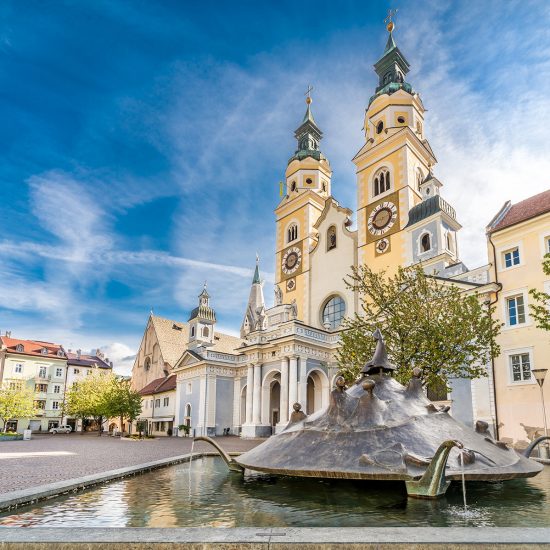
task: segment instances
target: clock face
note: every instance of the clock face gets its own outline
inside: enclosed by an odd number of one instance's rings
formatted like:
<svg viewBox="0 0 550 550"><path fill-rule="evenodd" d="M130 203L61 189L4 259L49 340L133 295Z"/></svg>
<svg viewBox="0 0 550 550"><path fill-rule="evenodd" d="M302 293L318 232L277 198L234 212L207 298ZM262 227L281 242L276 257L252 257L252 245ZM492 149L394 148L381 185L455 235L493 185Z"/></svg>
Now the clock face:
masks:
<svg viewBox="0 0 550 550"><path fill-rule="evenodd" d="M385 201L374 208L370 214L367 223L369 231L373 235L382 235L391 229L397 219L397 208L391 201Z"/></svg>
<svg viewBox="0 0 550 550"><path fill-rule="evenodd" d="M376 243L376 249L379 254L381 254L388 251L389 249L389 241L387 238L383 238Z"/></svg>
<svg viewBox="0 0 550 550"><path fill-rule="evenodd" d="M294 273L299 267L301 262L301 250L297 247L290 248L284 253L281 264L282 271L287 275Z"/></svg>

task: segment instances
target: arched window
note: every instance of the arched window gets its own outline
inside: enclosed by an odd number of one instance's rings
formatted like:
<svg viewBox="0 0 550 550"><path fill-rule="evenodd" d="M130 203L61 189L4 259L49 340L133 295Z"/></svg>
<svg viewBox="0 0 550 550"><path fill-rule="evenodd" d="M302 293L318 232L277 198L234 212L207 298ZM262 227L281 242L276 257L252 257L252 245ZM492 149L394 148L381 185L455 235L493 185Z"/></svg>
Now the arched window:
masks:
<svg viewBox="0 0 550 550"><path fill-rule="evenodd" d="M202 330L202 336L206 338L209 336L209 330L207 326L204 326Z"/></svg>
<svg viewBox="0 0 550 550"><path fill-rule="evenodd" d="M147 357L145 361L144 366L145 371L146 371L150 370L151 362L149 357Z"/></svg>
<svg viewBox="0 0 550 550"><path fill-rule="evenodd" d="M297 224L293 224L291 225L290 225L287 231L287 242L289 243L297 239L298 237L298 228Z"/></svg>
<svg viewBox="0 0 550 550"><path fill-rule="evenodd" d="M430 250L431 248L431 244L430 235L427 233L422 236L421 241L421 252L426 252Z"/></svg>
<svg viewBox="0 0 550 550"><path fill-rule="evenodd" d="M327 231L327 249L328 251L336 248L337 244L336 226L330 226Z"/></svg>
<svg viewBox="0 0 550 550"><path fill-rule="evenodd" d="M324 327L333 330L339 327L344 317L346 309L345 302L340 296L336 295L327 300L322 310L322 323Z"/></svg>
<svg viewBox="0 0 550 550"><path fill-rule="evenodd" d="M377 134L381 134L383 130L384 126L384 125L383 121L379 121L377 124L376 129Z"/></svg>
<svg viewBox="0 0 550 550"><path fill-rule="evenodd" d="M195 326L192 326L191 329L191 337L195 337Z"/></svg>
<svg viewBox="0 0 550 550"><path fill-rule="evenodd" d="M424 179L424 177L422 172L419 168L417 171L417 187L418 191L420 191L420 187Z"/></svg>
<svg viewBox="0 0 550 550"><path fill-rule="evenodd" d="M22 344L18 344L16 347L16 351L19 352L23 352L24 350L24 346Z"/></svg>
<svg viewBox="0 0 550 550"><path fill-rule="evenodd" d="M296 183L294 180L291 184L291 190L292 192L296 191Z"/></svg>
<svg viewBox="0 0 550 550"><path fill-rule="evenodd" d="M446 241L447 249L452 252L453 252L453 241L451 232L447 232L446 237Z"/></svg>
<svg viewBox="0 0 550 550"><path fill-rule="evenodd" d="M185 409L185 417L191 417L191 404L187 403Z"/></svg>
<svg viewBox="0 0 550 550"><path fill-rule="evenodd" d="M389 190L391 186L390 181L390 172L386 169L381 169L375 176L373 184L373 196L375 196L385 192Z"/></svg>

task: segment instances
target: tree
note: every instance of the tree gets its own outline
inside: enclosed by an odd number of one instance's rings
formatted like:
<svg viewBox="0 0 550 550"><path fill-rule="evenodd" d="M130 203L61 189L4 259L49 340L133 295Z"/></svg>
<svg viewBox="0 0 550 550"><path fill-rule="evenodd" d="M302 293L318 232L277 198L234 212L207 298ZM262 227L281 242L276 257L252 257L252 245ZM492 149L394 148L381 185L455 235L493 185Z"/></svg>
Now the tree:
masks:
<svg viewBox="0 0 550 550"><path fill-rule="evenodd" d="M76 381L66 393L64 408L64 414L71 415L83 419L92 417L99 426L99 436L101 436L103 419L110 416L110 404L109 395L112 383L111 374L107 375L99 373L88 376L82 380Z"/></svg>
<svg viewBox="0 0 550 550"><path fill-rule="evenodd" d="M550 293L545 292L530 288L529 293L537 303L530 304L530 308L531 314L535 320L537 328L548 331L550 331ZM550 254L546 254L542 264L542 268L545 275L550 276Z"/></svg>
<svg viewBox="0 0 550 550"><path fill-rule="evenodd" d="M15 418L28 418L34 416L35 411L34 402L34 396L33 392L22 385L14 385L11 387L6 383L0 390L0 418L3 423L2 431L4 431L9 420Z"/></svg>
<svg viewBox="0 0 550 550"><path fill-rule="evenodd" d="M109 411L109 416L120 418L120 426L121 432L124 418L131 422L135 421L141 413L142 408L141 399L141 395L135 390L131 389L131 381L126 379L114 376L111 380L111 384L108 397L109 403L108 407Z"/></svg>
<svg viewBox="0 0 550 550"><path fill-rule="evenodd" d="M436 386L442 383L447 384L450 378L478 378L486 375L485 364L490 354L497 355L501 352L496 341L502 325L491 317L495 308L481 301L477 295L465 295L457 285L425 274L420 265L406 268L400 267L394 277L387 277L385 272L375 272L366 266L354 267L352 273L346 281L347 286L358 292L361 308L361 313L344 320L338 359L342 373L349 383L355 380L363 366L373 355L376 343L371 334L379 327L386 343L389 359L397 366L396 377L402 384L408 382L414 367L422 368L424 385Z"/></svg>

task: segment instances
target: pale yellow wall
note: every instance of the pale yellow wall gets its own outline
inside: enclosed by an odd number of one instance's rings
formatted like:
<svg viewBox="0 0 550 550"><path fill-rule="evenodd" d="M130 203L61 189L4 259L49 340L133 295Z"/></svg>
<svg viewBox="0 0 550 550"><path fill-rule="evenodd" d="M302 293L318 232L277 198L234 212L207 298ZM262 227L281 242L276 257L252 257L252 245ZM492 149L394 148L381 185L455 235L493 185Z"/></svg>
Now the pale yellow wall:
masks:
<svg viewBox="0 0 550 550"><path fill-rule="evenodd" d="M540 390L534 380L527 383L512 383L510 374L509 353L531 352L531 368L550 368L550 334L535 327L534 320L528 317L526 324L515 327L504 326L499 341L501 348L501 355L495 359L495 376L496 400L501 439L519 446L526 446L530 429L522 426L536 428L541 432L543 424L540 395ZM526 313L529 313L528 305L532 300L527 291L531 288L544 289L545 285L550 286L550 278L544 275L541 266L544 249L544 239L550 236L550 213L494 233L492 239L496 249L496 263L498 280L503 286L498 298L496 316L502 322L506 322L506 297L512 294L523 293L526 306ZM502 252L519 245L521 264L506 270L502 261ZM543 387L548 410L550 408L550 376L548 376ZM489 259L493 260L493 251L489 242Z"/></svg>
<svg viewBox="0 0 550 550"><path fill-rule="evenodd" d="M346 315L352 315L356 312L355 296L352 290L347 289L343 279L351 274L351 265L356 265L356 238L357 232L351 232L344 225L348 216L344 210L337 207L333 204L328 210L325 217L319 225L317 229L319 237L319 241L310 256L310 301L309 324L322 329L321 311L323 306L328 299L336 294L340 295L346 303ZM336 227L337 233L337 245L335 249L327 250L327 232L330 226Z"/></svg>

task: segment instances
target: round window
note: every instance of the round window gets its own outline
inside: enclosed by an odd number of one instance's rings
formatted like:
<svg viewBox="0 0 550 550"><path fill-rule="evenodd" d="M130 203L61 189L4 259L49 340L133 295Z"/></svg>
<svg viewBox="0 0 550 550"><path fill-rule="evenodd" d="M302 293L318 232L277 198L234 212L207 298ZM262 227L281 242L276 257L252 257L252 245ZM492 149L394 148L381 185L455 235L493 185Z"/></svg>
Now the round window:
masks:
<svg viewBox="0 0 550 550"><path fill-rule="evenodd" d="M376 130L379 135L383 130L384 126L384 125L382 121L380 121L377 125Z"/></svg>
<svg viewBox="0 0 550 550"><path fill-rule="evenodd" d="M327 326L331 329L335 329L339 327L345 314L346 307L343 299L339 296L333 296L324 305L322 313L322 322L323 326Z"/></svg>
<svg viewBox="0 0 550 550"><path fill-rule="evenodd" d="M403 116L399 116L397 120L398 120L398 123L403 124L405 123L405 118Z"/></svg>
<svg viewBox="0 0 550 550"><path fill-rule="evenodd" d="M306 181L307 184L312 184L313 182L314 181L310 178L307 178Z"/></svg>

